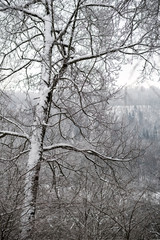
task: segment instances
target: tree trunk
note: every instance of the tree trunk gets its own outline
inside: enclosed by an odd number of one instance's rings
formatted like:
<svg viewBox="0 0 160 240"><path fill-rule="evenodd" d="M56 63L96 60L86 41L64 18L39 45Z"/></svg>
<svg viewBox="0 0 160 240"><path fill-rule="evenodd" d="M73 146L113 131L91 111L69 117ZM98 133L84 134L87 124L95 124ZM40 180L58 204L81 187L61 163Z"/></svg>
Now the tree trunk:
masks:
<svg viewBox="0 0 160 240"><path fill-rule="evenodd" d="M21 217L21 239L25 240L29 240L34 239L34 230L36 207L36 203L37 195L39 180L39 175L42 157L43 151L43 140L45 135L46 129L46 125L48 121L48 116L49 116L52 91L50 87L51 71L51 67L52 45L53 41L52 32L52 25L51 2L50 7L45 18L44 41L44 54L42 60L42 68L41 81L40 86L41 84L41 89L39 94L40 98L39 99L39 103L37 106L35 114L35 120L31 140L31 148L28 159L27 168L27 172L25 178L25 194L24 198L23 209Z"/></svg>
<svg viewBox="0 0 160 240"><path fill-rule="evenodd" d="M36 135L36 130L32 137L31 144L31 150L29 156L28 162L27 171L25 178L25 193L23 207L23 211L21 217L21 239L30 240L28 239L33 239L34 233L35 214L36 208L36 202L38 186L39 175L41 160L42 154L42 150L41 144L37 142Z"/></svg>

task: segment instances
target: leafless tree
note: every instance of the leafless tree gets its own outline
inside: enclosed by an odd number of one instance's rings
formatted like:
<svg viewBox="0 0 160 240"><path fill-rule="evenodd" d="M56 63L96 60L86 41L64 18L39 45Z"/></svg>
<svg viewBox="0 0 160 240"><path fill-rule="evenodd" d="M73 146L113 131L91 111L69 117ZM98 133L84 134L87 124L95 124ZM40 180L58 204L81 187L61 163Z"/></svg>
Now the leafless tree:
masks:
<svg viewBox="0 0 160 240"><path fill-rule="evenodd" d="M23 209L21 216L21 239L33 239L37 194L41 164L51 158L57 161L59 155L69 154L71 151L83 156L95 164L115 162L128 160L135 156L133 151L125 152L126 144L114 151L109 148L110 140L109 132L112 122L106 113L108 109L108 101L114 95L115 89L110 87L113 81L117 77L117 73L124 58L124 54L144 56L152 47L152 51L158 48L147 39L149 32L147 28L139 33L139 21L141 17L142 1L95 1L82 0L70 1L33 0L23 1L17 0L13 1L0 0L1 42L1 70L0 79L3 88L9 85L10 89L17 87L26 93L26 97L32 98L29 104L15 116L13 111L13 116L5 116L2 112L1 117L6 124L0 131L0 139L19 139L20 152L15 152L10 160L14 161L24 156L27 161L27 169L25 175L25 183ZM28 94L31 89L34 94Z"/></svg>

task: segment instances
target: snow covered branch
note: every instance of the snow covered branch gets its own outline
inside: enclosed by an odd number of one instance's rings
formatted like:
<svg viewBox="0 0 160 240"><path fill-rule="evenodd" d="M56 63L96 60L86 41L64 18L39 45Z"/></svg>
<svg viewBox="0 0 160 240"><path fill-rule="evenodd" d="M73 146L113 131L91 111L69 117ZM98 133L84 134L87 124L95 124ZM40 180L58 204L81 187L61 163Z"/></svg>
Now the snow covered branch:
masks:
<svg viewBox="0 0 160 240"><path fill-rule="evenodd" d="M28 135L19 133L18 132L10 131L6 131L0 130L0 138L2 138L9 135L9 136L13 136L27 139L28 141L29 139Z"/></svg>
<svg viewBox="0 0 160 240"><path fill-rule="evenodd" d="M35 17L41 20L42 21L44 21L43 17L40 15L36 13L25 8L25 6L18 6L9 4L1 3L0 4L0 11L4 11L13 10L17 11L22 12L32 17Z"/></svg>
<svg viewBox="0 0 160 240"><path fill-rule="evenodd" d="M4 116L0 114L0 117L10 123L16 126L20 131L24 133L24 135L26 135L28 139L29 137L25 132L21 126L16 122L13 122L15 121L8 119L10 118L4 117Z"/></svg>
<svg viewBox="0 0 160 240"><path fill-rule="evenodd" d="M115 158L110 157L102 154L97 151L96 151L92 149L82 149L69 144L61 143L59 144L54 144L50 146L44 147L44 151L48 151L60 148L63 149L71 151L80 152L78 153L93 155L91 156L95 156L105 161L110 161L123 162L127 162L133 160L131 159Z"/></svg>
<svg viewBox="0 0 160 240"><path fill-rule="evenodd" d="M87 3L89 4L85 4L81 6L81 10L82 8L86 8L90 7L88 8L93 7L99 7L112 9L116 12L122 17L124 17L122 13L117 9L119 8L114 7L114 6L103 3Z"/></svg>
<svg viewBox="0 0 160 240"><path fill-rule="evenodd" d="M130 45L125 46L123 45L116 48L110 49L108 49L104 51L94 54L88 54L78 57L74 58L69 61L68 62L67 64L69 65L82 61L98 58L106 55L109 54L117 52L120 52L127 49L132 49L133 51L134 47L137 47L135 46L140 45L141 40L141 38L138 42Z"/></svg>

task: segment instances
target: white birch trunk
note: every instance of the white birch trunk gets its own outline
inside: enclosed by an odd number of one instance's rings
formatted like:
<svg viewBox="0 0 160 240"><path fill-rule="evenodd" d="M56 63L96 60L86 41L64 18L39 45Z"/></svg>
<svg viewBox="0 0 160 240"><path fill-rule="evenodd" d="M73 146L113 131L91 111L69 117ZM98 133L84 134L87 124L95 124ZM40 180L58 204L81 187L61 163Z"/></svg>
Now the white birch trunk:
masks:
<svg viewBox="0 0 160 240"><path fill-rule="evenodd" d="M51 65L52 45L53 41L52 32L52 21L51 6L50 2L50 10L47 14L45 18L45 30L44 35L45 39L44 46L44 53L42 63L41 88L39 95L40 97L39 104L36 109L34 126L33 127L33 131L31 139L31 149L29 154L27 168L27 172L25 178L25 193L23 207L23 211L21 217L21 239L26 240L34 240L34 226L35 220L36 202L38 186L40 168L43 150L43 141L46 129L46 124L48 120L48 117L50 109L50 102L49 97L51 93L51 89L49 88L50 84L51 72Z"/></svg>

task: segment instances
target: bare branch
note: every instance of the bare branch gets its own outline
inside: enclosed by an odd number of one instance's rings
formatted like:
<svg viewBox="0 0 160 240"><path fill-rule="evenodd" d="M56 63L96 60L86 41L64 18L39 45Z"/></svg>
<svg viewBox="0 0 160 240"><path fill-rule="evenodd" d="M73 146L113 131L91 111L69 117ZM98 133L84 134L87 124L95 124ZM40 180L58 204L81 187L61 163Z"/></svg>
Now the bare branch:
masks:
<svg viewBox="0 0 160 240"><path fill-rule="evenodd" d="M28 135L19 133L18 132L8 131L0 130L0 138L2 138L6 136L13 136L27 139L28 141L29 139Z"/></svg>
<svg viewBox="0 0 160 240"><path fill-rule="evenodd" d="M69 60L67 64L69 65L83 61L97 58L107 55L112 53L119 52L126 49L132 49L134 47L139 45L141 41L141 40L136 43L126 46L120 46L116 48L110 49L105 50L105 51L100 52L96 54L89 54L78 57L71 60Z"/></svg>
<svg viewBox="0 0 160 240"><path fill-rule="evenodd" d="M61 149L65 149L71 151L80 152L80 153L92 155L97 157L105 161L123 162L127 162L133 160L131 159L115 158L109 157L102 154L92 149L81 149L71 145L63 143L59 143L61 144L54 144L50 146L46 147L44 147L44 151L48 151L61 148Z"/></svg>
<svg viewBox="0 0 160 240"><path fill-rule="evenodd" d="M26 14L29 16L35 17L41 20L42 21L44 21L43 17L40 15L34 12L30 11L26 9L22 6L13 6L9 4L10 5L3 4L5 3L0 3L0 12L4 11L13 10L25 13Z"/></svg>
<svg viewBox="0 0 160 240"><path fill-rule="evenodd" d="M22 127L17 123L12 120L8 119L10 118L4 117L4 116L0 114L0 117L10 123L16 126L20 131L24 133L25 137L26 135L29 140L29 136L25 133L24 129L22 129Z"/></svg>

